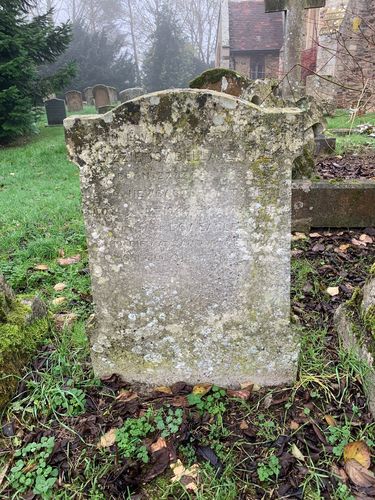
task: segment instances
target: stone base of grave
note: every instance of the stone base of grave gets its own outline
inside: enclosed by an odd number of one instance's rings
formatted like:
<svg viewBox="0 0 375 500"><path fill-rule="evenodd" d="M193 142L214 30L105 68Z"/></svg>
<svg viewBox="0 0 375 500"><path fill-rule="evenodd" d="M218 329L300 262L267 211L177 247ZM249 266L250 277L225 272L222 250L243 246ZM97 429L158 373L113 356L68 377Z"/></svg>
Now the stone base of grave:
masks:
<svg viewBox="0 0 375 500"><path fill-rule="evenodd" d="M354 304L350 302L342 305L338 308L335 314L334 320L336 328L346 350L351 352L361 360L367 368L365 376L364 385L365 392L368 400L369 408L373 416L375 416L375 368L374 364L375 344L375 278L372 278L364 288L362 296L359 296L360 304Z"/></svg>
<svg viewBox="0 0 375 500"><path fill-rule="evenodd" d="M158 386L170 386L181 381L193 385L204 383L213 384L223 388L238 389L244 385L256 384L262 387L286 386L294 383L297 376L299 349L298 333L291 328L283 334L283 346L278 342L269 342L267 346L260 345L250 335L246 344L239 345L237 341L228 337L228 352L225 356L220 348L215 352L214 342L203 363L202 358L198 359L193 346L188 347L188 339L186 349L178 349L184 353L184 362L175 363L173 359L168 363L162 358L163 354L151 353L143 359L139 356L118 347L102 352L98 348L103 338L96 326L93 316L87 328L91 344L91 359L96 377L104 379L116 374L129 383L137 385L146 392ZM119 338L118 345L126 341ZM253 349L248 347L253 343ZM232 354L235 349L237 354Z"/></svg>
<svg viewBox="0 0 375 500"><path fill-rule="evenodd" d="M46 336L49 328L49 324L47 316L47 309L43 302L37 297L32 298L26 297L16 297L11 289L0 275L0 408L4 406L12 397L16 390L22 369L29 361L31 356Z"/></svg>
<svg viewBox="0 0 375 500"><path fill-rule="evenodd" d="M323 155L331 155L335 153L336 149L336 138L332 137L327 137L323 135L318 135L315 139L315 147L316 145L315 154L316 156Z"/></svg>
<svg viewBox="0 0 375 500"><path fill-rule="evenodd" d="M340 228L345 227L375 227L375 186L375 182L370 180L366 181L351 180L335 181L325 181L295 180L293 184L292 207L292 228L296 231L307 231L312 227Z"/></svg>

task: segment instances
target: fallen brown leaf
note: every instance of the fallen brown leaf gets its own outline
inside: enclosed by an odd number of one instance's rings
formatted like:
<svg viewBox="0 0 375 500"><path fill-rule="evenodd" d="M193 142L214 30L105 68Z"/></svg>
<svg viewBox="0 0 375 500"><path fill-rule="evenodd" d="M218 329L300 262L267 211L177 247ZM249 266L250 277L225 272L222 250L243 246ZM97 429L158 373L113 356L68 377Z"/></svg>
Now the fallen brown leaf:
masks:
<svg viewBox="0 0 375 500"><path fill-rule="evenodd" d="M295 241L307 239L307 237L305 233L299 232L294 232L296 233L292 234L292 240Z"/></svg>
<svg viewBox="0 0 375 500"><path fill-rule="evenodd" d="M199 469L199 465L197 464L192 465L190 468L185 468L181 461L182 460L177 460L177 462L170 465L174 475L171 480L172 484L173 483L178 481L183 483L186 489L193 491L197 491L197 487L196 480L198 476Z"/></svg>
<svg viewBox="0 0 375 500"><path fill-rule="evenodd" d="M352 459L356 460L360 464L368 470L371 465L371 453L369 448L364 441L358 441L347 444L344 449L344 461L346 462Z"/></svg>
<svg viewBox="0 0 375 500"><path fill-rule="evenodd" d="M193 387L192 394L196 395L201 396L201 397L205 395L211 390L212 386L212 384L198 384Z"/></svg>
<svg viewBox="0 0 375 500"><path fill-rule="evenodd" d="M106 433L102 436L98 444L97 443L97 448L106 448L110 447L114 445L116 440L116 434L117 430L116 428L112 428Z"/></svg>
<svg viewBox="0 0 375 500"><path fill-rule="evenodd" d="M291 449L291 453L297 460L305 462L305 458L304 456L295 443L293 443Z"/></svg>
<svg viewBox="0 0 375 500"><path fill-rule="evenodd" d="M45 264L38 264L34 266L34 269L40 271L47 271L49 268L49 266Z"/></svg>
<svg viewBox="0 0 375 500"><path fill-rule="evenodd" d="M167 444L164 438L159 437L159 438L156 442L151 445L150 449L151 453L155 453L160 450L167 447Z"/></svg>
<svg viewBox="0 0 375 500"><path fill-rule="evenodd" d="M340 291L339 292L339 287L328 287L326 290L327 293L332 297L339 295Z"/></svg>
<svg viewBox="0 0 375 500"><path fill-rule="evenodd" d="M368 235L366 234L362 234L359 239L361 241L367 243L371 243L369 244L373 243L373 239Z"/></svg>
<svg viewBox="0 0 375 500"><path fill-rule="evenodd" d="M121 390L117 396L116 399L118 401L124 402L128 402L133 400L139 398L138 394L130 390Z"/></svg>
<svg viewBox="0 0 375 500"><path fill-rule="evenodd" d="M175 396L173 399L168 401L173 407L188 407L189 405L189 403L186 396Z"/></svg>
<svg viewBox="0 0 375 500"><path fill-rule="evenodd" d="M353 245L358 246L365 246L366 248L367 244L367 243L363 241L361 241L357 239L353 238L351 241Z"/></svg>
<svg viewBox="0 0 375 500"><path fill-rule="evenodd" d="M308 235L312 238L317 238L321 237L321 234L319 233L314 232L316 233L311 233Z"/></svg>
<svg viewBox="0 0 375 500"><path fill-rule="evenodd" d="M344 470L345 469L340 468L335 464L333 464L331 470L333 474L342 480L342 482L346 483L348 481L348 477Z"/></svg>
<svg viewBox="0 0 375 500"><path fill-rule="evenodd" d="M352 482L357 486L368 488L375 485L375 476L372 472L368 470L355 460L350 458L345 464L345 471L349 477Z"/></svg>
<svg viewBox="0 0 375 500"><path fill-rule="evenodd" d="M80 254L78 254L76 255L71 257L65 258L59 258L57 261L59 265L63 266L67 266L75 264L79 262L81 258Z"/></svg>
<svg viewBox="0 0 375 500"><path fill-rule="evenodd" d="M335 251L333 252L338 253L346 253L348 249L352 245L348 244L343 244L333 250Z"/></svg>
<svg viewBox="0 0 375 500"><path fill-rule="evenodd" d="M232 398L235 398L240 399L246 401L250 398L252 391L253 390L232 390L228 389L227 391L227 395Z"/></svg>
<svg viewBox="0 0 375 500"><path fill-rule="evenodd" d="M331 416L329 415L325 415L324 417L328 425L328 426L332 427L336 427L337 424L335 419Z"/></svg>
<svg viewBox="0 0 375 500"><path fill-rule="evenodd" d="M250 427L249 426L246 421L242 420L244 421L241 421L240 425L240 429L242 430L246 430Z"/></svg>
<svg viewBox="0 0 375 500"><path fill-rule="evenodd" d="M60 305L63 304L66 300L66 298L64 297L57 297L59 298L55 298L52 302L52 304L58 306L56 305Z"/></svg>
<svg viewBox="0 0 375 500"><path fill-rule="evenodd" d="M66 287L67 285L64 283L58 283L54 286L54 290L58 292L63 291Z"/></svg>
<svg viewBox="0 0 375 500"><path fill-rule="evenodd" d="M162 386L155 388L155 392L170 395L174 394L173 393L171 388L166 386Z"/></svg>
<svg viewBox="0 0 375 500"><path fill-rule="evenodd" d="M289 425L289 426L291 430L295 430L299 429L300 426L299 425L296 421L291 421Z"/></svg>

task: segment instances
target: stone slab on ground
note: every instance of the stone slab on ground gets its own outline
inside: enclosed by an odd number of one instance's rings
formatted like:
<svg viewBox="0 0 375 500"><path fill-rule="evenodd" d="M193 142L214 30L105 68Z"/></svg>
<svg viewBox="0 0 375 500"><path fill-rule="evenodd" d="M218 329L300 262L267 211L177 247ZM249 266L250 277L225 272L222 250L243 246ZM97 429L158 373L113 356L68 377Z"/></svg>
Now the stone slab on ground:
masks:
<svg viewBox="0 0 375 500"><path fill-rule="evenodd" d="M47 309L43 302L37 297L26 297L22 296L16 297L10 287L5 283L4 279L0 274L0 408L9 401L14 394L18 384L18 380L23 368L29 361L31 356L46 336L49 326L47 315Z"/></svg>
<svg viewBox="0 0 375 500"><path fill-rule="evenodd" d="M295 180L293 184L292 209L293 231L304 231L312 227L343 228L368 227L375 227L375 181L343 180L337 182L325 181Z"/></svg>
<svg viewBox="0 0 375 500"><path fill-rule="evenodd" d="M154 385L167 385L182 380L190 383L211 382L223 386L233 386L250 381L263 385L277 385L290 382L295 378L299 348L296 334L290 329L290 282L291 174L293 159L300 154L304 143L305 115L300 109L291 108L262 110L254 105L214 91L174 90L147 95L125 103L103 116L72 117L65 120L67 145L72 160L79 165L97 324L91 333L92 359L97 376L106 376L117 373L128 381Z"/></svg>

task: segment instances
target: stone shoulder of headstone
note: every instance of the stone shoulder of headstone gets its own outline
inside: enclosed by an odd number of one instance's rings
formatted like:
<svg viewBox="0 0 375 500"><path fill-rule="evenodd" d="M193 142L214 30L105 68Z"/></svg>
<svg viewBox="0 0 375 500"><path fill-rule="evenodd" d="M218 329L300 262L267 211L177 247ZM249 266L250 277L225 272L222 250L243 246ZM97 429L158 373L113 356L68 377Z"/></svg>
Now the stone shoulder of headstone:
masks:
<svg viewBox="0 0 375 500"><path fill-rule="evenodd" d="M190 88L207 89L215 90L221 92L249 101L257 105L262 105L265 107L281 107L285 106L284 101L276 96L278 84L277 80L272 79L260 80L252 80L232 70L223 68L214 68L206 71L189 83Z"/></svg>
<svg viewBox="0 0 375 500"><path fill-rule="evenodd" d="M205 381L223 386L235 386L250 381L263 385L278 385L292 381L296 376L298 353L298 336L290 327L290 274L291 172L293 159L300 154L304 143L304 112L296 108L261 108L243 100L211 90L182 89L148 94L123 104L105 115L67 118L64 122L69 157L79 166L96 318L95 326L90 335L92 359L95 372L99 377L117 373L128 381L151 385L167 385L180 380L192 383Z"/></svg>
<svg viewBox="0 0 375 500"><path fill-rule="evenodd" d="M139 87L136 87L132 88L126 89L120 92L119 95L121 102L125 102L131 100L132 100L145 94L145 92L143 88Z"/></svg>
<svg viewBox="0 0 375 500"><path fill-rule="evenodd" d="M0 394L0 408L13 396L17 386L19 377L23 368L28 362L31 356L46 337L49 329L48 312L44 303L37 297L16 296L9 286L5 282L4 278L0 274Z"/></svg>

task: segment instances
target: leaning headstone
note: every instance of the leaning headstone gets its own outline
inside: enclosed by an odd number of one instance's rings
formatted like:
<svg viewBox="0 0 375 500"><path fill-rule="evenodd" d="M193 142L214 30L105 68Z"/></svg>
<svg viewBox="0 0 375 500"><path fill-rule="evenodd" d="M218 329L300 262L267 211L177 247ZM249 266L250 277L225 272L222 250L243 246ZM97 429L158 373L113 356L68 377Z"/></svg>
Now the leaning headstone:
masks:
<svg viewBox="0 0 375 500"><path fill-rule="evenodd" d="M290 382L295 378L299 348L295 332L290 328L290 243L291 221L291 175L293 159L300 154L303 145L304 113L297 109L261 109L251 104L214 91L176 90L146 95L126 103L103 116L71 117L65 120L67 144L71 159L79 166L97 323L91 333L92 359L97 376L105 376L117 373L127 380L152 385L166 385L182 380L193 383L205 381L223 386L231 386L251 382L263 385L276 385Z"/></svg>
<svg viewBox="0 0 375 500"><path fill-rule="evenodd" d="M95 105L97 109L104 106L108 106L111 104L110 93L108 87L104 85L97 85L92 88L93 93L93 96L95 101Z"/></svg>
<svg viewBox="0 0 375 500"><path fill-rule="evenodd" d="M110 98L111 104L116 103L118 100L118 92L116 88L114 87L108 87Z"/></svg>
<svg viewBox="0 0 375 500"><path fill-rule="evenodd" d="M49 126L58 125L63 125L63 120L67 117L66 111L65 100L53 98L44 102L47 117L47 121Z"/></svg>
<svg viewBox="0 0 375 500"><path fill-rule="evenodd" d="M84 93L85 99L88 105L93 105L94 103L93 93L93 89L92 87L88 87L84 89Z"/></svg>
<svg viewBox="0 0 375 500"><path fill-rule="evenodd" d="M125 89L119 93L120 99L122 103L125 102L132 100L138 97L139 97L145 93L144 89L139 87L134 88Z"/></svg>
<svg viewBox="0 0 375 500"><path fill-rule="evenodd" d="M81 92L75 90L71 90L73 91L70 91L65 94L65 98L69 112L77 112L82 110L83 108L83 103L82 96Z"/></svg>

